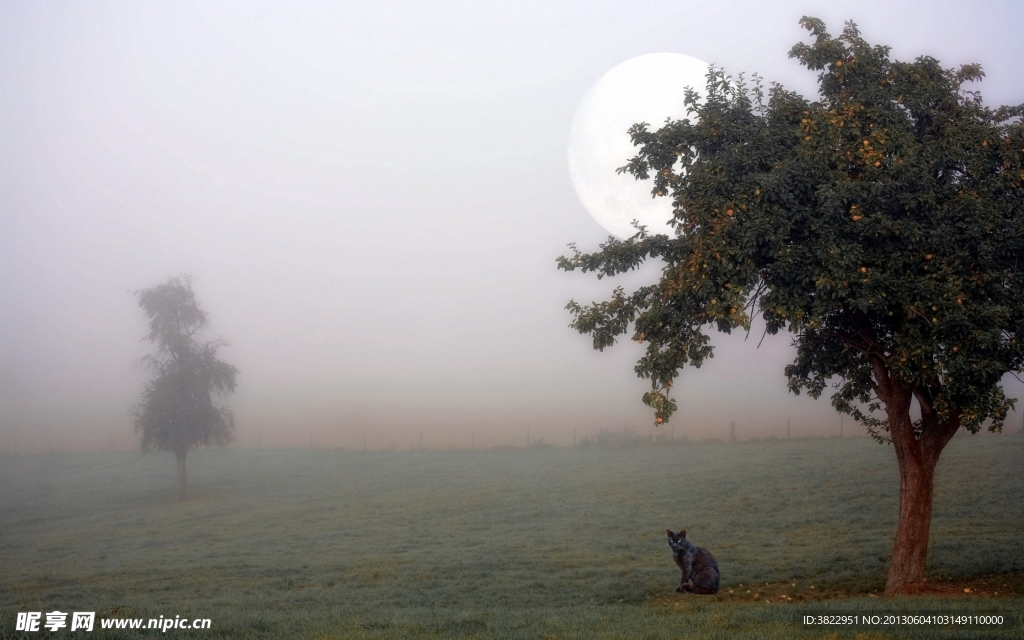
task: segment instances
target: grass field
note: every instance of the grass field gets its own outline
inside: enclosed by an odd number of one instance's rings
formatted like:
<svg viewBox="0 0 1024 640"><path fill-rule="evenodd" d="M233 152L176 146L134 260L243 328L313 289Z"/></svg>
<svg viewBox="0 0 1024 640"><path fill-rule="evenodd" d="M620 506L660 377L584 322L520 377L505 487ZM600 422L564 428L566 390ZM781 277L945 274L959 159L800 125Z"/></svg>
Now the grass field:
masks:
<svg viewBox="0 0 1024 640"><path fill-rule="evenodd" d="M98 617L210 617L211 630L66 632L65 637L326 638L478 637L483 638L905 638L1024 638L1024 436L960 436L952 441L939 464L929 566L933 595L880 600L896 518L898 482L893 451L868 440L804 440L625 448L540 448L512 451L353 452L240 449L197 451L188 458L190 500L174 502L174 462L170 454L71 454L0 459L0 638L51 636L13 631L17 611L97 611ZM999 612L1010 621L998 629L806 628L796 622L799 613L824 611L969 613ZM717 597L675 593L678 578L663 530L686 527L693 543L710 548L720 561L723 589Z"/></svg>

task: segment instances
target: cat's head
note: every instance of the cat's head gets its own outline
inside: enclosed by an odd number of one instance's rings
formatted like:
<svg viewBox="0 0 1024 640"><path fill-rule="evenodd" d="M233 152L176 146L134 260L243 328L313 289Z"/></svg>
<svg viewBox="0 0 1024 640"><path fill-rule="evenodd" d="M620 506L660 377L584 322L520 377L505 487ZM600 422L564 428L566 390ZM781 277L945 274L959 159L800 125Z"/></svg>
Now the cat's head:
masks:
<svg viewBox="0 0 1024 640"><path fill-rule="evenodd" d="M680 548L686 546L686 531L685 529L675 533L670 530L666 529L668 537L668 542L671 548L674 549Z"/></svg>

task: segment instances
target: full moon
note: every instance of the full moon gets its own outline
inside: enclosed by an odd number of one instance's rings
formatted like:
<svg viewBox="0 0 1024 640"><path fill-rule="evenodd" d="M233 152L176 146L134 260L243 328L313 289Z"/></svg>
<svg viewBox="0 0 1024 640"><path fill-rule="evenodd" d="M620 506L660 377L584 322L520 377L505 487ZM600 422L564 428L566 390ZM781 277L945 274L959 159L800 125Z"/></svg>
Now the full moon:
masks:
<svg viewBox="0 0 1024 640"><path fill-rule="evenodd" d="M631 222L636 219L652 234L674 235L674 230L668 223L673 214L670 200L664 197L652 198L652 181L639 181L629 174L618 174L614 171L638 153L626 132L634 123L647 122L652 130L658 130L668 117L676 121L685 117L684 93L688 86L704 97L708 64L691 56L673 53L653 53L632 58L615 66L598 79L583 98L572 123L567 153L570 175L578 197L594 219L612 235L624 240L637 232Z"/></svg>

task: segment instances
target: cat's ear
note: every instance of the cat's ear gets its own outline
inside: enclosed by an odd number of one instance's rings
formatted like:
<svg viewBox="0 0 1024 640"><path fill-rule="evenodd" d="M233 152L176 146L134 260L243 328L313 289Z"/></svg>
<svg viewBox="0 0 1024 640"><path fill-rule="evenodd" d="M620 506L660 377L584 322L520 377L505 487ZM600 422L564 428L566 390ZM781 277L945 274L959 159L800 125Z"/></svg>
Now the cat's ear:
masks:
<svg viewBox="0 0 1024 640"><path fill-rule="evenodd" d="M686 530L684 529L680 531L679 535L680 537L685 539L686 535Z"/></svg>
<svg viewBox="0 0 1024 640"><path fill-rule="evenodd" d="M675 535L671 530L667 529L666 529L667 534L669 538L675 537L673 536Z"/></svg>

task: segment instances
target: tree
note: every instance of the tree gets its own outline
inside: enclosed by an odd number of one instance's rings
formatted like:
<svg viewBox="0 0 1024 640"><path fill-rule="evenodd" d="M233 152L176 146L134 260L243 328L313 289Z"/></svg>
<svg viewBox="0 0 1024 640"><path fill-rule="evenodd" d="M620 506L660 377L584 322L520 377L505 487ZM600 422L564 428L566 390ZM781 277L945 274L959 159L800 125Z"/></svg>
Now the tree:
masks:
<svg viewBox="0 0 1024 640"><path fill-rule="evenodd" d="M195 338L209 323L207 314L196 302L189 276L173 277L165 283L152 288L133 292L149 322L148 341L158 344L158 355L144 357L141 361L156 373L156 377L146 384L139 403L133 409L135 431L141 435L141 447L143 451L155 449L174 452L177 460L177 498L182 501L187 495L185 465L188 450L205 445L226 445L233 439L234 417L229 407L214 405L213 395L235 392L238 369L216 358L218 349L228 344L225 340L219 339L200 344Z"/></svg>
<svg viewBox="0 0 1024 640"><path fill-rule="evenodd" d="M649 259L660 259L664 266L657 282L628 294L618 287L608 301L585 306L570 301L574 329L592 336L595 349L603 350L633 327L633 339L648 346L635 371L653 385L643 398L661 425L678 408L668 393L683 365L698 366L713 353L705 328L750 330L752 316L760 312L770 335L786 328L793 336L797 357L785 370L790 391L818 397L831 382L833 407L864 424L875 439L893 444L900 473L899 517L885 593L911 592L923 579L931 516L934 471L941 452L958 429L999 431L1015 401L1006 397L999 383L1004 374L1022 371L1024 317L1024 106L989 109L964 84L984 77L978 64L947 71L927 56L910 63L889 60L889 47L868 45L852 22L834 39L820 20L804 17L801 23L815 38L789 52L810 70L819 71L819 100L812 102L774 83L766 94L757 75L752 86L710 68L705 101L690 90L684 102L697 120L670 121L653 133L644 122L629 129L639 153L619 171L653 181L652 195L673 198L675 236L649 235L643 229L625 242L610 238L597 253L562 256L558 268L596 273L599 278L629 271ZM914 402L921 419L911 419Z"/></svg>

